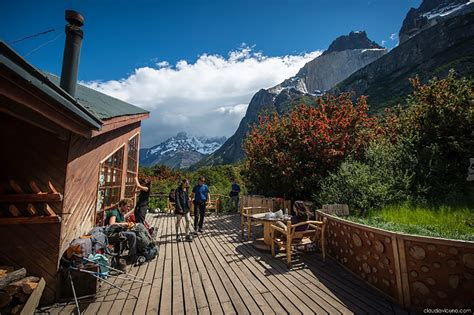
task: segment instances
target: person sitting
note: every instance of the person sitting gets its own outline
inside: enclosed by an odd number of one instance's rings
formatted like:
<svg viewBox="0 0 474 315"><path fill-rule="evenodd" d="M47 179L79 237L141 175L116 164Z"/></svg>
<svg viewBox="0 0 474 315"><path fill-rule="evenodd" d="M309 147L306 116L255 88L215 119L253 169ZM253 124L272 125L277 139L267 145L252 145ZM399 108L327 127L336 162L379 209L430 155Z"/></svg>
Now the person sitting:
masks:
<svg viewBox="0 0 474 315"><path fill-rule="evenodd" d="M298 223L304 222L309 220L309 218L311 215L310 211L309 211L303 201L298 200L297 202L296 200L293 206L293 210L295 214L291 218L291 224L294 225ZM295 232L300 232L305 231L308 229L308 225L304 224L295 228ZM282 228L286 231L287 227L287 225L279 220L276 224L276 225Z"/></svg>
<svg viewBox="0 0 474 315"><path fill-rule="evenodd" d="M130 222L126 222L124 215L129 212L130 208L129 206L129 202L127 199L123 199L118 202L118 207L111 210L106 214L105 225L109 227L116 226L122 227L123 229L120 233L127 238L128 248L129 249L128 254L129 260L133 261L137 259L137 246L136 248L137 238L136 233L132 231L127 231L130 226Z"/></svg>

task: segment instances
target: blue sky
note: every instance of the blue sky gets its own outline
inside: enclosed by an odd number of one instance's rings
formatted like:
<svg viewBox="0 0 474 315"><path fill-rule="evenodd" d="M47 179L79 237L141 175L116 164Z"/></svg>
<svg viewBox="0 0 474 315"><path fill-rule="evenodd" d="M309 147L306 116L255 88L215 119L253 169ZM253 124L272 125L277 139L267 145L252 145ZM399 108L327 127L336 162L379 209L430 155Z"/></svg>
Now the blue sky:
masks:
<svg viewBox="0 0 474 315"><path fill-rule="evenodd" d="M57 31L12 45L14 49L39 68L56 74L60 73L64 40L64 9L73 9L82 13L85 18L84 35L79 74L79 79L84 82L99 81L93 87L115 96L149 109L156 114L143 127L150 132L146 135L145 146L151 145L181 129L199 135L217 136L222 135L230 136L236 128L252 95L261 88L267 88L296 73L300 66L314 57L315 52L323 50L337 37L353 30L366 30L369 38L392 49L397 43L397 35L403 20L410 7L418 7L421 0L307 0L251 0L119 1L106 0L58 1L17 1L0 1L0 38L8 43L20 38L53 28ZM226 74L234 82L245 76L256 76L251 85L248 81L237 84L248 87L239 97L210 100L209 92L187 90L186 86L196 86L195 79L216 71L208 65L229 70L228 63L237 71ZM181 97L181 94L195 95L201 93L205 94L200 100L206 104L213 103L214 107L206 109L224 115L222 126L214 126L208 130L193 130L188 127L193 121L187 113L195 111L202 103ZM170 98L163 97L158 101L154 101L155 94L145 97L142 91L134 89L135 97L122 83L132 78L139 79L137 73L144 75L145 81L142 86L162 91ZM174 79L188 82L172 93L164 88ZM179 118L174 127L159 119L167 116ZM234 94L233 86L229 83L216 93ZM209 85L200 88L211 90L217 84L209 78ZM165 109L171 106L182 110L167 113ZM277 62L280 67L266 61L261 58ZM181 75L180 69L184 69L188 75ZM219 80L219 75L211 75L215 80ZM161 124L163 128L156 128L155 124ZM268 71L261 79L262 71Z"/></svg>

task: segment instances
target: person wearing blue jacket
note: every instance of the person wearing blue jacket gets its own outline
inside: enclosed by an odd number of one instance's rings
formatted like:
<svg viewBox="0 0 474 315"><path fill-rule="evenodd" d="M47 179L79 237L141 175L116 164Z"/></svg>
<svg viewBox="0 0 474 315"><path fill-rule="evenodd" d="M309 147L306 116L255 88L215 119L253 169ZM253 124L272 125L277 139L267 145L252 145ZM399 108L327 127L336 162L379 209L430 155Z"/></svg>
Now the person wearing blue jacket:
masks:
<svg viewBox="0 0 474 315"><path fill-rule="evenodd" d="M195 234L197 230L197 232L202 233L203 229L204 218L206 210L206 204L209 199L209 187L205 183L205 177L200 175L197 185L193 187L192 194L193 201L194 207L194 224Z"/></svg>

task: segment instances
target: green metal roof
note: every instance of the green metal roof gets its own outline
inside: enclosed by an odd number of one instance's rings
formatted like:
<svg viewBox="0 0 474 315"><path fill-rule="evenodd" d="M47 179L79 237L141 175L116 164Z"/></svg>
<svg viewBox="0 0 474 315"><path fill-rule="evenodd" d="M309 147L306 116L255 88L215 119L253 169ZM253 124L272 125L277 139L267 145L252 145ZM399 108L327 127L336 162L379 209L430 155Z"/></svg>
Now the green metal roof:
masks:
<svg viewBox="0 0 474 315"><path fill-rule="evenodd" d="M116 117L150 113L143 109L99 92L77 83L76 92L76 98L73 97L60 87L60 79L58 76L40 71L35 67L27 62L27 61L0 39L0 64L14 72L30 84L34 86L50 96L63 106L74 115L80 118L95 129L100 130L103 121Z"/></svg>
<svg viewBox="0 0 474 315"><path fill-rule="evenodd" d="M75 97L79 103L85 107L93 116L101 120L107 120L115 117L149 113L146 110L102 93L78 83L76 89L76 95ZM51 82L58 86L60 83L60 77L52 74L43 72Z"/></svg>

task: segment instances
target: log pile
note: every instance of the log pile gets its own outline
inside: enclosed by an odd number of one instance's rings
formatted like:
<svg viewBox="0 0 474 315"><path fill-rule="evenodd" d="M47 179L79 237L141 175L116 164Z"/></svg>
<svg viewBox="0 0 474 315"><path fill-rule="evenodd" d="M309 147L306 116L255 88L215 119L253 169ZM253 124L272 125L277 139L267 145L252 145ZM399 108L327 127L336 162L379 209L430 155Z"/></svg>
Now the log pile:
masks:
<svg viewBox="0 0 474 315"><path fill-rule="evenodd" d="M27 276L27 272L25 268L14 270L13 267L5 266L0 266L0 314L20 314L23 308L32 294L39 284L40 278L32 276Z"/></svg>

